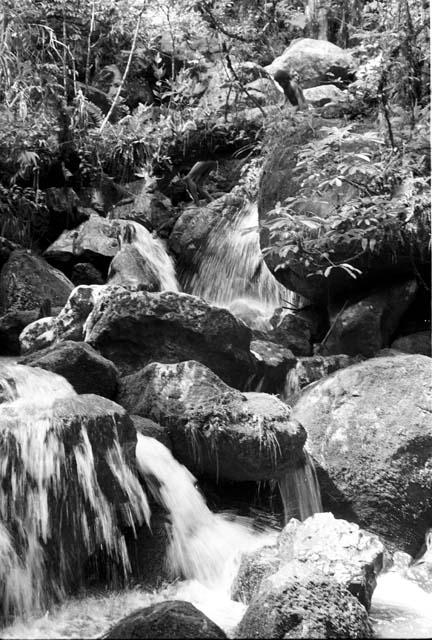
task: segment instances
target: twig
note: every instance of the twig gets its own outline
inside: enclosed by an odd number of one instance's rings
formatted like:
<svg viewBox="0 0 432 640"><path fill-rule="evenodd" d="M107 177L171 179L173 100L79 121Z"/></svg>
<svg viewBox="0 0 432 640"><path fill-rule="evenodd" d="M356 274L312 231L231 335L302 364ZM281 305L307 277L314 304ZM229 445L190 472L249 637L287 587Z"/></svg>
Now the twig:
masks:
<svg viewBox="0 0 432 640"><path fill-rule="evenodd" d="M240 80L238 75L236 71L234 70L228 51L225 51L225 56L227 63L228 68L234 76L236 80L239 84L241 88L244 92L252 101L259 109L264 117L266 117L266 114L264 110L257 99L252 95Z"/></svg>
<svg viewBox="0 0 432 640"><path fill-rule="evenodd" d="M91 37L93 32L95 20L95 0L92 0L92 6L91 17L88 36L87 43L87 54L86 58L85 77L85 82L86 90L88 90L89 78L90 57L91 51Z"/></svg>
<svg viewBox="0 0 432 640"><path fill-rule="evenodd" d="M328 331L321 342L320 343L320 350L325 347L325 343L326 343L336 324L336 323L341 315L345 309L349 301L349 299L347 299L344 303L344 304L336 316L333 322Z"/></svg>
<svg viewBox="0 0 432 640"><path fill-rule="evenodd" d="M122 90L130 68L132 59L136 46L137 39L142 17L144 11L145 5L144 1L140 11L139 12L129 55L125 71L123 75L122 79L110 108L103 121L99 129L99 133L101 133L105 127L111 116L116 106Z"/></svg>

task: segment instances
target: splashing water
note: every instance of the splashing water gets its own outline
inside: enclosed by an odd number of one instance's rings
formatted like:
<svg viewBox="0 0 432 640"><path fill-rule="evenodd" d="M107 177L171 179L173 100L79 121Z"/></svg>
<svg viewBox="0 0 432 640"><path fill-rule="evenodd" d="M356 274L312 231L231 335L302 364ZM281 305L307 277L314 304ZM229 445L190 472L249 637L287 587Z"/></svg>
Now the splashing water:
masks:
<svg viewBox="0 0 432 640"><path fill-rule="evenodd" d="M278 482L284 508L285 523L294 517L302 521L315 513L322 512L322 506L320 490L314 463L309 453L305 450L305 460L303 465L288 470L284 477L280 478Z"/></svg>
<svg viewBox="0 0 432 640"><path fill-rule="evenodd" d="M115 512L99 486L92 449L85 426L64 419L61 408L65 400L80 403L80 398L69 383L60 376L44 370L21 365L2 365L0 369L0 476L2 483L0 498L0 618L29 615L32 611L44 609L52 601L63 597L72 577L79 577L82 550L87 558L97 549L104 549L108 557L126 574L130 568L125 542L119 529ZM130 518L141 522L149 515L146 498L136 477L117 478L122 489L129 498ZM107 450L107 463L114 474L116 463L126 468L114 441L113 448Z"/></svg>
<svg viewBox="0 0 432 640"><path fill-rule="evenodd" d="M138 251L158 278L160 285L161 291L179 291L179 287L175 272L175 267L172 258L168 255L165 244L161 239L153 235L142 225L136 222L128 221L127 226L132 227L134 231L131 243Z"/></svg>
<svg viewBox="0 0 432 640"><path fill-rule="evenodd" d="M180 575L188 579L195 579L209 586L222 588L229 584L235 569L235 562L241 552L263 544L262 537L253 532L251 518L212 513L208 508L200 492L197 488L194 476L182 465L175 460L168 449L161 443L151 438L138 434L136 453L137 465L140 472L149 482L149 488L168 511L171 519L170 534L170 544L167 561L174 577Z"/></svg>
<svg viewBox="0 0 432 640"><path fill-rule="evenodd" d="M280 306L284 301L293 302L295 296L277 281L271 273L264 261L260 250L258 223L258 210L256 204L250 203L240 210L233 220L222 219L217 227L213 229L203 252L198 253L195 260L196 272L186 284L186 290L195 295L203 297L206 301L229 309L257 329L271 328L268 321L276 307Z"/></svg>

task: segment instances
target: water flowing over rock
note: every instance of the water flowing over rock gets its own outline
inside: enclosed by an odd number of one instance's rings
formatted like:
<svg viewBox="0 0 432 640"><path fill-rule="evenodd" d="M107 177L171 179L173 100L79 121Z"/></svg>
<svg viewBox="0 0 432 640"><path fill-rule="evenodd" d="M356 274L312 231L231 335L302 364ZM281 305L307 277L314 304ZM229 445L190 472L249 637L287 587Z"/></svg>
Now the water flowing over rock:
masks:
<svg viewBox="0 0 432 640"><path fill-rule="evenodd" d="M151 418L168 430L173 446L174 455L196 473L205 474L217 479L222 478L240 481L269 479L283 476L291 466L300 466L303 456L303 446L306 435L300 424L291 422L288 408L274 396L258 393L241 393L227 385L201 363L189 361L171 365L155 363L149 365L137 374L122 379L118 400L129 412Z"/></svg>
<svg viewBox="0 0 432 640"><path fill-rule="evenodd" d="M86 343L67 340L32 354L20 359L20 364L28 365L50 371L64 377L73 387L77 393L95 394L112 399L117 391L118 373L112 362L104 358Z"/></svg>
<svg viewBox="0 0 432 640"><path fill-rule="evenodd" d="M225 381L241 388L255 371L255 365L249 350L251 334L249 329L242 323L236 320L227 310L209 305L199 298L190 295L172 292L148 293L143 291L131 292L120 288L108 291L97 299L95 306L86 323L85 340L116 364L123 374L131 373L153 361L169 363L192 359L198 360L210 368Z"/></svg>
<svg viewBox="0 0 432 640"><path fill-rule="evenodd" d="M167 253L164 243L158 238L153 236L146 228L135 222L130 222L125 226L120 242L120 250L114 257L110 265L108 276L108 284L139 287L149 291L158 291L163 290L178 291L179 287L176 279L174 263Z"/></svg>
<svg viewBox="0 0 432 640"><path fill-rule="evenodd" d="M140 484L128 466L133 460L135 433L132 423L122 408L108 400L92 395L78 397L68 382L54 373L22 365L2 365L0 369L0 473L2 478L0 545L0 584L1 618L4 622L10 617L44 609L70 589L79 585L85 570L85 562L98 551L104 555L107 563L124 575L131 569L120 524L132 526L149 518L147 501Z"/></svg>
<svg viewBox="0 0 432 640"><path fill-rule="evenodd" d="M223 639L227 637L219 627L193 605L188 602L184 602L180 600L162 602L140 610L130 615L122 620L103 636L104 640L117 639L143 639L147 638L158 639L169 639L206 638Z"/></svg>
<svg viewBox="0 0 432 640"><path fill-rule="evenodd" d="M292 416L304 426L308 434L308 449L315 459L325 508L342 517L347 517L369 530L380 535L390 546L415 554L423 542L423 534L432 524L432 476L430 472L432 443L431 394L430 358L419 355L399 355L371 359L338 371L304 391L293 409Z"/></svg>
<svg viewBox="0 0 432 640"><path fill-rule="evenodd" d="M18 311L39 310L42 304L48 299L52 307L62 306L66 301L74 286L63 273L49 265L44 259L25 250L17 249L11 253L8 260L1 270L0 277L0 308L4 311Z"/></svg>
<svg viewBox="0 0 432 640"><path fill-rule="evenodd" d="M261 340L253 340L251 343L251 352L257 361L257 373L250 383L249 388L259 392L276 393L280 393L284 388L286 379L289 371L296 366L297 360L290 350L273 342Z"/></svg>

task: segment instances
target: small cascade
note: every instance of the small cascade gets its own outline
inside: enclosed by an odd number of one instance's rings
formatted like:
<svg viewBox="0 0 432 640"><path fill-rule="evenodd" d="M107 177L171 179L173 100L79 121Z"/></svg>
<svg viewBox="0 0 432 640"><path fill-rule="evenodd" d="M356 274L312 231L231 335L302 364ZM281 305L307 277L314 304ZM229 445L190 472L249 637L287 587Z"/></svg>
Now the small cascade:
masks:
<svg viewBox="0 0 432 640"><path fill-rule="evenodd" d="M321 494L314 463L309 453L305 451L305 456L304 465L290 469L278 482L284 509L285 523L294 517L302 521L315 513L323 511L321 499Z"/></svg>
<svg viewBox="0 0 432 640"><path fill-rule="evenodd" d="M65 379L51 372L22 365L1 365L0 370L0 476L2 489L0 496L0 616L5 620L45 609L52 601L63 597L71 579L79 579L82 563L97 551L103 550L108 559L126 575L130 568L126 545L118 525L116 513L102 491L98 481L92 447L85 426L56 417L56 407L64 401L79 397ZM125 471L126 466L116 440L107 452L106 462L129 500L130 520L141 521L149 515L146 498L136 477Z"/></svg>
<svg viewBox="0 0 432 640"><path fill-rule="evenodd" d="M120 238L121 248L127 237L127 243L134 247L142 257L150 270L159 282L161 291L179 291L179 285L176 277L174 261L167 252L164 241L151 233L142 225L133 221L128 221L124 227L122 237Z"/></svg>
<svg viewBox="0 0 432 640"><path fill-rule="evenodd" d="M187 579L194 579L207 586L222 587L230 584L241 552L247 551L264 544L262 532L252 530L251 518L212 513L207 506L203 497L196 485L195 477L182 465L175 460L168 449L161 443L151 438L138 434L136 453L137 466L155 497L167 510L171 520L169 533L170 543L167 560L174 577L181 575Z"/></svg>
<svg viewBox="0 0 432 640"><path fill-rule="evenodd" d="M228 220L223 218L218 225L214 228L203 252L196 254L196 271L186 284L186 290L195 295L200 296L208 302L230 309L256 328L265 329L275 308L286 302L293 303L294 295L277 281L271 273L262 257L259 240L258 215L257 204L250 203L238 212L234 219Z"/></svg>

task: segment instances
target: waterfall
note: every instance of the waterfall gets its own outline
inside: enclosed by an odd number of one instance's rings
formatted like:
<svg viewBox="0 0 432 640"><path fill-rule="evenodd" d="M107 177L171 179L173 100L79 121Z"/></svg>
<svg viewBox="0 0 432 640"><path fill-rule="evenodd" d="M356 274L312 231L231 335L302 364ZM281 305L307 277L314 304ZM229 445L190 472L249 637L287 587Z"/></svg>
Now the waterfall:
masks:
<svg viewBox="0 0 432 640"><path fill-rule="evenodd" d="M182 465L175 460L168 449L161 443L151 438L138 434L136 457L138 469L149 485L149 489L160 503L167 509L171 522L169 526L170 546L168 550L167 561L174 577L181 575L185 578L199 580L202 584L214 586L230 584L240 553L262 545L263 541L262 535L258 536L260 532L252 529L250 518L215 513L211 512L197 486L194 476Z"/></svg>
<svg viewBox="0 0 432 640"><path fill-rule="evenodd" d="M126 575L130 568L126 545L118 525L115 510L103 493L98 481L92 447L85 426L78 421L55 415L64 402L80 398L69 383L59 375L37 368L20 365L1 365L0 370L0 477L1 481L0 506L0 618L8 619L46 608L52 600L61 598L65 593L71 579L79 578L83 562L97 551L104 550L107 557ZM148 514L146 498L136 477L128 472L116 439L106 453L106 463L129 500L130 518L142 521Z"/></svg>
<svg viewBox="0 0 432 640"><path fill-rule="evenodd" d="M179 291L179 288L175 272L175 267L172 258L168 255L165 244L163 240L152 234L142 225L132 221L127 223L134 229L132 241L132 245L136 247L139 252L156 274L160 282L161 290Z"/></svg>
<svg viewBox="0 0 432 640"><path fill-rule="evenodd" d="M253 327L259 329L271 328L268 322L275 308L286 302L293 302L293 294L279 283L270 272L262 256L259 242L258 211L256 203L248 203L240 210L233 219L222 218L218 225L214 227L203 251L198 253L195 260L196 271L185 284L185 289L195 295L200 296L210 303L229 308L236 315L248 314Z"/></svg>
<svg viewBox="0 0 432 640"><path fill-rule="evenodd" d="M290 518L294 517L302 521L314 514L323 510L321 499L320 489L313 460L307 451L305 451L305 459L303 465L290 469L278 482L284 509L285 522L289 522Z"/></svg>

